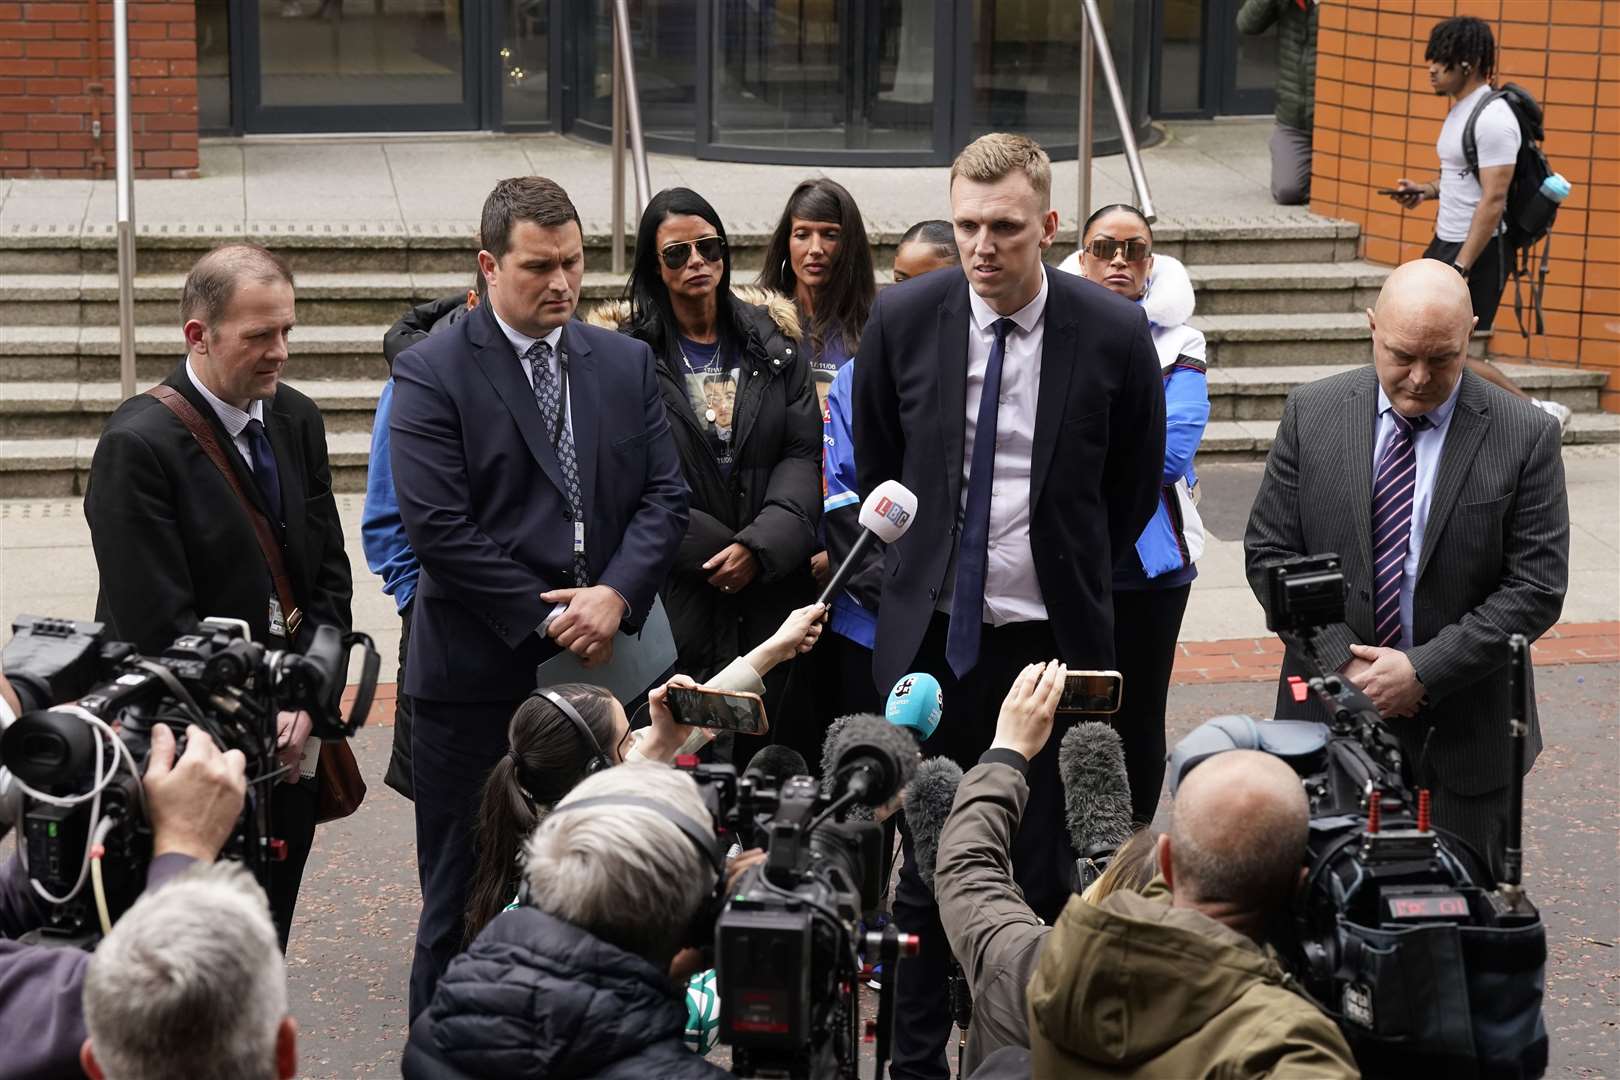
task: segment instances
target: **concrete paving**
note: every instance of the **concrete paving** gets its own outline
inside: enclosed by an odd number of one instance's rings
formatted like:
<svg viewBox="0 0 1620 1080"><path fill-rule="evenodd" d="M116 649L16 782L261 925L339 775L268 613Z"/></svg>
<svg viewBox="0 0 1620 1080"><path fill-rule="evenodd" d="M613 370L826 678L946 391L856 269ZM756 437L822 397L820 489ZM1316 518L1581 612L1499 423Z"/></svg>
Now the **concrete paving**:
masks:
<svg viewBox="0 0 1620 1080"><path fill-rule="evenodd" d="M140 230L281 224L367 224L392 228L475 223L484 197L499 178L534 173L553 177L569 191L587 225L605 228L611 216L610 154L603 146L563 135L496 135L333 138L252 138L203 140L200 179L136 181L135 216ZM769 231L794 185L808 176L827 175L849 187L873 231L896 231L925 216L946 217L947 168L884 168L754 165L654 154L648 159L653 189L682 184L706 194L734 233ZM1142 154L1160 217L1174 220L1224 218L1278 220L1309 218L1306 208L1278 208L1268 196L1270 118L1167 123L1161 140ZM115 194L112 180L0 180L0 232L49 228L59 233L109 226L115 222ZM1123 156L1094 159L1092 171L1093 205L1134 200ZM1066 227L1075 225L1079 171L1073 161L1053 165L1053 201Z"/></svg>

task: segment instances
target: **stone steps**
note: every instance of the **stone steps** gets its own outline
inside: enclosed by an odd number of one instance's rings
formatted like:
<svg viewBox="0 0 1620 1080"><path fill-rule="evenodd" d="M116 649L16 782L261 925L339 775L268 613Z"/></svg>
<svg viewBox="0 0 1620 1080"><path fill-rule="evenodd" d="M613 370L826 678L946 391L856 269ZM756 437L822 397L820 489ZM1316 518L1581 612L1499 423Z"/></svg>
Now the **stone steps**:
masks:
<svg viewBox="0 0 1620 1080"><path fill-rule="evenodd" d="M1212 367L1208 373L1208 389L1211 406L1211 421L1274 421L1281 418L1287 395L1300 385L1353 369L1356 365L1305 365L1225 368ZM1602 370L1564 368L1497 363L1497 367L1530 396L1560 402L1580 414L1599 410L1599 394L1607 379Z"/></svg>

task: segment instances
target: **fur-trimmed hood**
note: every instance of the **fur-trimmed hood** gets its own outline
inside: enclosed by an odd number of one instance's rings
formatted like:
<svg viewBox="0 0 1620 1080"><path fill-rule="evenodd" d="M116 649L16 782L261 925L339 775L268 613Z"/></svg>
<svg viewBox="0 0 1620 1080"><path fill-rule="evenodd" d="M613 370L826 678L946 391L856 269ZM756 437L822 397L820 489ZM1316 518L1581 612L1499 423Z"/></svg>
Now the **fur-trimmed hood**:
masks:
<svg viewBox="0 0 1620 1080"><path fill-rule="evenodd" d="M1144 297L1140 302L1151 323L1157 327L1169 329L1184 325L1195 312L1195 297L1190 278L1185 266L1177 259L1169 255L1155 253L1153 257L1153 266L1148 279ZM1062 261L1057 268L1082 277L1079 253L1075 252Z"/></svg>
<svg viewBox="0 0 1620 1080"><path fill-rule="evenodd" d="M790 299L769 289L754 285L733 285L731 290L733 298L743 303L762 308L779 331L790 340L798 341L802 333L802 326L795 306ZM624 299L599 303L584 318L588 324L614 331L622 330L630 317L630 302Z"/></svg>

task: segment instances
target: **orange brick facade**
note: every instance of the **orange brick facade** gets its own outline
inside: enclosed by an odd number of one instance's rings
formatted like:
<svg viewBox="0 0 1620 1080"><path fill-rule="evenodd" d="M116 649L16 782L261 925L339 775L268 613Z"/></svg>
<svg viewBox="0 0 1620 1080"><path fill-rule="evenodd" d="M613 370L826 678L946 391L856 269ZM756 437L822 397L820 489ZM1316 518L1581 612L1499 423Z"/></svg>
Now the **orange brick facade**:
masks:
<svg viewBox="0 0 1620 1080"><path fill-rule="evenodd" d="M1434 147L1450 101L1431 92L1422 56L1431 27L1445 16L1474 15L1490 22L1498 44L1497 85L1513 80L1530 90L1544 106L1548 133L1544 148L1554 168L1570 180L1575 189L1559 214L1552 241L1552 266L1545 291L1546 335L1523 340L1513 316L1511 281L1490 347L1494 356L1609 370L1604 407L1620 412L1620 0L1323 0L1320 10L1312 196L1315 213L1357 221L1363 228L1365 258L1390 265L1419 256L1431 237L1436 206L1432 201L1405 212L1375 189L1392 187L1397 178L1431 179L1439 172Z"/></svg>
<svg viewBox="0 0 1620 1080"><path fill-rule="evenodd" d="M111 177L116 170L112 0L81 0L77 2L0 2L0 177ZM144 177L193 176L198 166L195 4L129 0L131 103L136 176Z"/></svg>

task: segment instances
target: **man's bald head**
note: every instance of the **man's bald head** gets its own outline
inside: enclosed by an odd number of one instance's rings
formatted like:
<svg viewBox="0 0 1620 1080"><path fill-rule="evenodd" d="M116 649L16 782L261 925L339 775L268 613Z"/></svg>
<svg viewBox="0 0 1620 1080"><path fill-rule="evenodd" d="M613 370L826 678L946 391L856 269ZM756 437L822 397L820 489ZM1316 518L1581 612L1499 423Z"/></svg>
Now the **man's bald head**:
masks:
<svg viewBox="0 0 1620 1080"><path fill-rule="evenodd" d="M1467 284L1452 266L1433 259L1418 259L1395 268L1386 280L1374 308L1367 313L1373 334L1375 368L1381 385L1394 407L1408 418L1425 414L1448 399L1464 367L1471 331L1476 321Z"/></svg>
<svg viewBox="0 0 1620 1080"><path fill-rule="evenodd" d="M1175 797L1169 843L1172 889L1178 903L1196 906L1215 905L1250 914L1269 913L1288 900L1296 886L1305 855L1309 809L1302 782L1292 769L1278 758L1258 751L1234 750L1216 755L1198 765L1182 782Z"/></svg>

